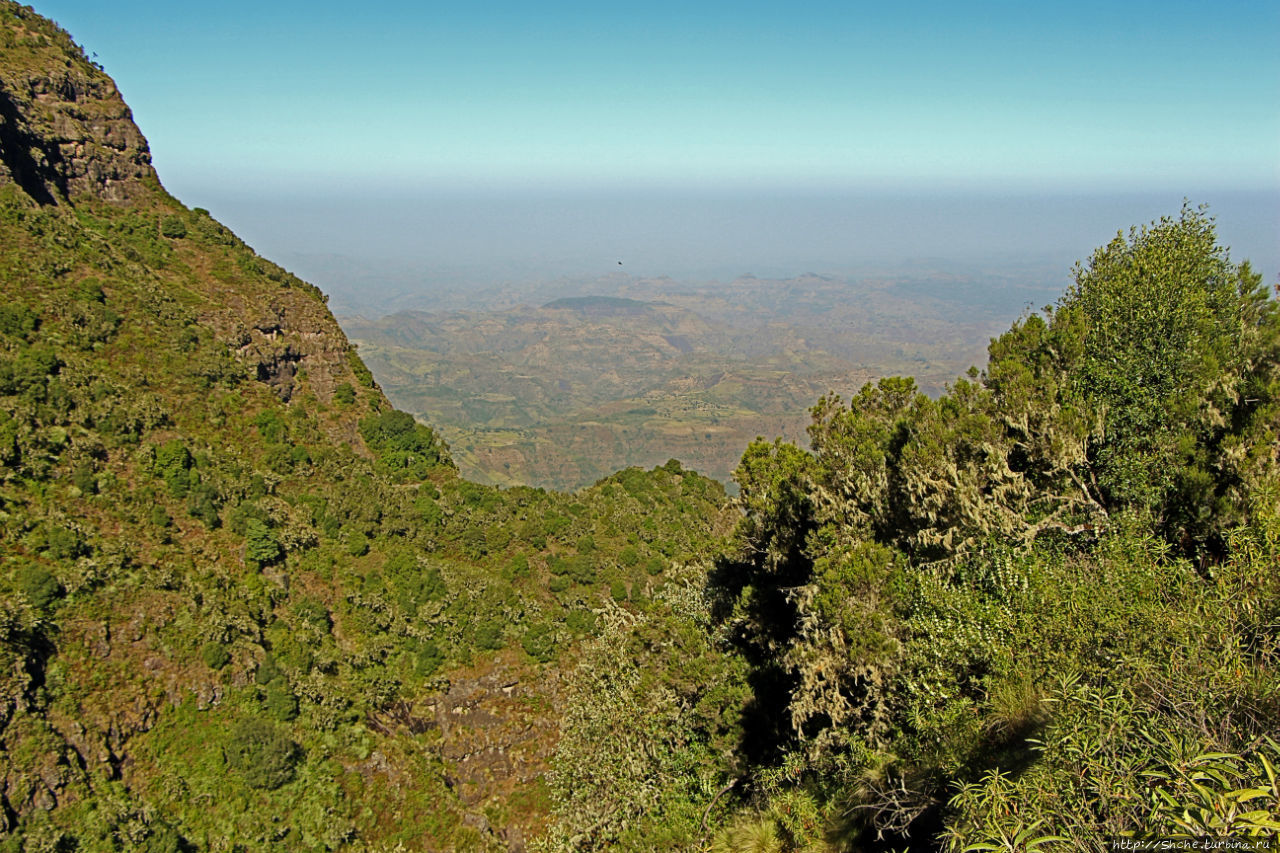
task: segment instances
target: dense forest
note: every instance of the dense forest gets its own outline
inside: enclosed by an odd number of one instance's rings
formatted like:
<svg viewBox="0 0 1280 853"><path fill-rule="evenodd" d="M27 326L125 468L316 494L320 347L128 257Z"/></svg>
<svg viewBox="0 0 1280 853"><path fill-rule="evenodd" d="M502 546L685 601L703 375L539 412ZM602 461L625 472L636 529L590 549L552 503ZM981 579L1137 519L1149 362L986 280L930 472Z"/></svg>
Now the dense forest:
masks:
<svg viewBox="0 0 1280 853"><path fill-rule="evenodd" d="M1280 574L1280 314L1258 275L1218 246L1211 217L1197 208L1119 235L1076 268L1071 290L990 343L988 362L932 398L898 376L815 401L807 449L781 441L751 443L736 470L739 497L677 463L621 471L573 494L476 485L460 478L438 434L390 405L313 287L261 257L202 209L189 209L165 192L116 86L60 28L10 0L0 0L0 758L0 851L471 850L594 851L1104 850L1107 837L1273 837L1280 833Z"/></svg>

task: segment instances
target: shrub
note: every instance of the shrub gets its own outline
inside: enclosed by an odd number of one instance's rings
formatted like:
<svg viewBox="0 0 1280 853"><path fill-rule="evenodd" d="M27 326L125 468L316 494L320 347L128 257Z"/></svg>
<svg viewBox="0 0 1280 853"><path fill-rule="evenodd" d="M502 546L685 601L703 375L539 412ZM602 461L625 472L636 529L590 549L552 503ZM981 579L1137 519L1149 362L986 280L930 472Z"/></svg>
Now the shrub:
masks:
<svg viewBox="0 0 1280 853"><path fill-rule="evenodd" d="M287 722L296 718L299 710L298 700L289 686L288 681L281 676L272 680L266 687L263 702L263 707L267 714L278 721Z"/></svg>
<svg viewBox="0 0 1280 853"><path fill-rule="evenodd" d="M149 512L149 518L152 525L161 529L166 529L172 526L173 523L172 518L165 508L160 503L153 503Z"/></svg>
<svg viewBox="0 0 1280 853"><path fill-rule="evenodd" d="M226 760L230 769L240 775L251 788L276 789L293 778L295 765L301 756L301 750L281 729L261 719L250 718L238 722L232 729L226 751Z"/></svg>
<svg viewBox="0 0 1280 853"><path fill-rule="evenodd" d="M300 619L312 625L325 633L329 632L332 626L332 621L328 610L322 602L311 598L304 598L297 602L293 609L296 616Z"/></svg>
<svg viewBox="0 0 1280 853"><path fill-rule="evenodd" d="M555 638L553 626L546 622L538 622L528 628L521 639L521 644L526 653L540 662L545 663L550 661L555 655Z"/></svg>
<svg viewBox="0 0 1280 853"><path fill-rule="evenodd" d="M77 466L72 473L72 481L73 485L86 495L91 495L96 494L98 490L94 467L87 463Z"/></svg>
<svg viewBox="0 0 1280 853"><path fill-rule="evenodd" d="M496 650L504 647L504 635L502 623L496 620L487 620L478 625L475 632L475 642L478 647L485 650Z"/></svg>
<svg viewBox="0 0 1280 853"><path fill-rule="evenodd" d="M155 473L167 483L172 496L181 498L186 496L192 484L191 469L195 462L186 446L179 439L172 439L157 449L155 457Z"/></svg>
<svg viewBox="0 0 1280 853"><path fill-rule="evenodd" d="M74 531L61 525L52 525L46 533L45 552L54 559L67 560L74 559L87 553L81 537Z"/></svg>
<svg viewBox="0 0 1280 853"><path fill-rule="evenodd" d="M48 569L38 564L30 563L17 570L17 578L18 588L36 609L44 610L65 593L62 585Z"/></svg>
<svg viewBox="0 0 1280 853"><path fill-rule="evenodd" d="M508 581L512 581L524 578L530 576L530 567L528 557L523 554L516 554L507 564L504 571L504 576Z"/></svg>
<svg viewBox="0 0 1280 853"><path fill-rule="evenodd" d="M174 215L168 215L161 220L160 229L162 236L171 239L181 239L186 237L187 233L187 228L185 222L180 218Z"/></svg>
<svg viewBox="0 0 1280 853"><path fill-rule="evenodd" d="M370 548L370 544L367 536L361 531L355 530L347 533L346 540L346 549L348 554L355 557L363 556L369 552Z"/></svg>
<svg viewBox="0 0 1280 853"><path fill-rule="evenodd" d="M275 409L266 409L255 416L254 423L262 437L269 443L278 443L284 440L286 429L286 424Z"/></svg>
<svg viewBox="0 0 1280 853"><path fill-rule="evenodd" d="M201 647L201 656L207 666L215 670L220 670L229 664L231 660L231 654L224 644L216 641L210 641Z"/></svg>
<svg viewBox="0 0 1280 853"><path fill-rule="evenodd" d="M451 466L445 445L431 428L417 423L409 413L395 410L362 418L359 424L360 434L383 466L401 479L422 479L437 466ZM459 487L465 490L469 484Z"/></svg>
<svg viewBox="0 0 1280 853"><path fill-rule="evenodd" d="M444 655L441 649L434 642L426 641L420 648L415 657L414 664L414 672L421 677L429 677L436 672L444 660Z"/></svg>
<svg viewBox="0 0 1280 853"><path fill-rule="evenodd" d="M354 404L356 400L356 393L353 387L348 383L342 383L336 387L332 398L338 403L345 406L349 406Z"/></svg>
<svg viewBox="0 0 1280 853"><path fill-rule="evenodd" d="M205 484L199 484L192 488L188 497L188 511L191 516L199 520L209 529L213 529L219 526L220 520L218 513L219 498L216 491L210 486Z"/></svg>
<svg viewBox="0 0 1280 853"><path fill-rule="evenodd" d="M26 341L39 326L39 316L27 306L20 304L5 304L0 306L0 333Z"/></svg>
<svg viewBox="0 0 1280 853"><path fill-rule="evenodd" d="M595 616L591 611L579 609L570 611L566 618L566 625L570 631L577 635L585 635L594 634L596 622Z"/></svg>
<svg viewBox="0 0 1280 853"><path fill-rule="evenodd" d="M268 526L261 520L254 518L247 522L245 531L246 543L245 557L247 562L259 567L271 564L279 560L283 553L283 549Z"/></svg>

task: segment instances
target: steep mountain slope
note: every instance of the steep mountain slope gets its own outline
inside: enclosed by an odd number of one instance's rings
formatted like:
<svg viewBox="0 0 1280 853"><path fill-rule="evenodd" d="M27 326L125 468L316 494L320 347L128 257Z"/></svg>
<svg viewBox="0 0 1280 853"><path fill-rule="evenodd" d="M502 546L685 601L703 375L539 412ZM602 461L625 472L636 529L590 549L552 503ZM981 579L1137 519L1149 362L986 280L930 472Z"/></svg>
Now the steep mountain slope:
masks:
<svg viewBox="0 0 1280 853"><path fill-rule="evenodd" d="M529 489L505 492L460 481L436 433L390 407L313 287L262 258L202 210L189 210L163 190L150 166L147 145L110 79L57 27L16 3L1 2L0 11L0 661L0 839L13 850L446 849L521 849L548 824L555 801L545 777L560 734L566 676L581 648L639 624L685 624L670 604L686 593L688 568L728 524L721 487L673 464L650 471L626 470L573 497ZM690 681L680 703L697 702L705 686Z"/></svg>

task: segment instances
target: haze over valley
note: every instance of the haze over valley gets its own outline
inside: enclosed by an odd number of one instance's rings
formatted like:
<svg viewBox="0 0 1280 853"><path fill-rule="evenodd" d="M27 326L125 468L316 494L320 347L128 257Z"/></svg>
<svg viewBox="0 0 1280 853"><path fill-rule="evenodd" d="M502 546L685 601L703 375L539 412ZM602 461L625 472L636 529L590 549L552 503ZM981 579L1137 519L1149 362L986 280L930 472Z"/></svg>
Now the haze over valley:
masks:
<svg viewBox="0 0 1280 853"><path fill-rule="evenodd" d="M814 275L782 280L745 277L726 282L681 282L669 278L639 279L620 273L592 281L561 280L523 294L530 301L509 308L398 312L375 320L339 314L340 322L393 402L441 429L462 472L482 482L576 489L626 466L652 467L672 458L727 484L745 443L760 435L803 441L812 402L830 390L849 395L866 382L885 375L914 375L926 391L936 394L965 369L984 360L985 342L1027 307L1051 300L1061 288L1028 286L1021 277L988 275L980 280L920 269L912 273L850 280Z"/></svg>
<svg viewBox="0 0 1280 853"><path fill-rule="evenodd" d="M1152 216L1182 200L1150 194L1103 196L872 193L856 194L669 194L620 192L613 196L522 192L509 196L425 195L416 203L397 192L389 203L341 210L276 200L263 207L233 207L299 270L324 285L338 319L393 402L442 430L464 475L485 483L575 489L629 466L651 467L673 458L728 485L745 443L760 435L804 442L810 405L825 392L851 395L866 382L888 375L911 375L934 396L971 366L984 366L987 342L1020 316L1054 302L1070 283L1072 261L1112 235L1098 225L1097 210L1116 210L1117 219ZM1271 193L1219 193L1223 234L1234 236L1260 264L1280 265L1280 254L1264 237L1269 222L1280 228L1280 198ZM308 253L322 234L332 253ZM593 305L562 301L600 296Z"/></svg>

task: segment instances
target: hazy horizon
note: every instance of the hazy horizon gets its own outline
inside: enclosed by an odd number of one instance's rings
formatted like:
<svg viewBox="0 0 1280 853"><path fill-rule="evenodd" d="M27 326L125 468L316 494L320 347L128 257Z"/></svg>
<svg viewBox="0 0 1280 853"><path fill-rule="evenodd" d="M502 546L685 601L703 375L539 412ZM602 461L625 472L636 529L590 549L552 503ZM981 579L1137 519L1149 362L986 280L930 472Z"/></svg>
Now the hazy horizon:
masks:
<svg viewBox="0 0 1280 853"><path fill-rule="evenodd" d="M616 273L694 281L728 281L743 275L784 279L808 273L854 276L925 268L966 274L999 270L1069 283L1071 265L1131 226L1178 214L1185 198L1177 193L1078 194L945 192L688 191L446 191L403 188L373 195L345 194L313 186L309 191L262 194L198 189L182 194L188 204L206 207L260 252L331 293L335 309L349 313L374 312L418 301L417 307L432 307L442 294L529 287L559 279L591 279ZM1207 204L1218 225L1219 239L1236 261L1249 259L1270 285L1280 279L1280 192L1209 192L1185 199L1193 205Z"/></svg>

